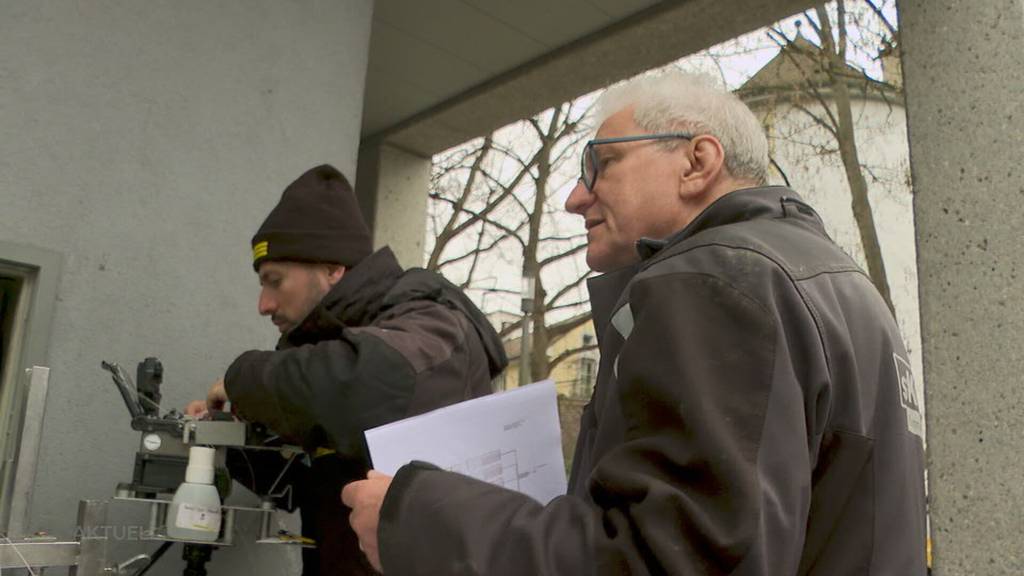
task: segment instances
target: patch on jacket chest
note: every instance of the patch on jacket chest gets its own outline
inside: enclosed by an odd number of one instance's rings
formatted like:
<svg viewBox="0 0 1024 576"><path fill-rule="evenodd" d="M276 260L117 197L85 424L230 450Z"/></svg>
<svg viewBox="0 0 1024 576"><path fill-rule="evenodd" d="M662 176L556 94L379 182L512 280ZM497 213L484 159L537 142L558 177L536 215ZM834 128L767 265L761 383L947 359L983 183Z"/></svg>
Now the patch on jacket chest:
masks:
<svg viewBox="0 0 1024 576"><path fill-rule="evenodd" d="M611 324L621 336L624 342L628 339L634 327L634 319L629 302L615 312L610 321ZM613 365L613 374L618 378L618 355L616 355Z"/></svg>
<svg viewBox="0 0 1024 576"><path fill-rule="evenodd" d="M615 312L611 319L611 323L616 329L624 340L628 340L634 326L634 318L631 309L630 304L627 303Z"/></svg>

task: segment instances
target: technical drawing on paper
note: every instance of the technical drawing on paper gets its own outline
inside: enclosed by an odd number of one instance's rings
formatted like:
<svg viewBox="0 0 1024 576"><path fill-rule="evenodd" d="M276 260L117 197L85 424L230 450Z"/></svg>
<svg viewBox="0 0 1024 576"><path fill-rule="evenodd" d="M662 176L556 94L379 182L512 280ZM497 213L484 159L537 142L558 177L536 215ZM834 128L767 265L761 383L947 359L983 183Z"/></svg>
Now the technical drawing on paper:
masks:
<svg viewBox="0 0 1024 576"><path fill-rule="evenodd" d="M393 475L400 467L414 460L429 462L442 468L530 496L543 504L560 495L565 495L566 484L554 383L549 380L510 391L470 400L366 431L367 443L376 469Z"/></svg>
<svg viewBox="0 0 1024 576"><path fill-rule="evenodd" d="M521 472L517 449L505 450L496 449L468 459L461 463L455 464L448 468L450 471L473 477L499 486L518 491L523 491L520 486L520 482L544 468L544 464L536 465Z"/></svg>
<svg viewBox="0 0 1024 576"><path fill-rule="evenodd" d="M466 475L494 484L519 491L519 475L518 452L514 449L505 451L497 449L468 459L449 468L450 471Z"/></svg>

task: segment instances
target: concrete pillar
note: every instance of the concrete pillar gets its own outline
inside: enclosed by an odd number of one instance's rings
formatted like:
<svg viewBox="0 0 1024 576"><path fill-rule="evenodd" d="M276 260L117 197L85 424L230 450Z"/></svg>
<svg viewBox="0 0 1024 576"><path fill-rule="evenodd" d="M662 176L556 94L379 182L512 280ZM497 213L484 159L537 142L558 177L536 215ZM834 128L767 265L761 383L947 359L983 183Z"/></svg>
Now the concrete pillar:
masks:
<svg viewBox="0 0 1024 576"><path fill-rule="evenodd" d="M1020 574L1024 561L1024 516L1020 504L1024 499L1024 387L1020 386L1024 365L1021 337L1024 332L1024 291L1019 275L1024 274L1020 227L1024 213L1024 82L1024 0L901 0L899 4L917 233L925 379L935 574L943 576L976 574L997 575Z"/></svg>
<svg viewBox="0 0 1024 576"><path fill-rule="evenodd" d="M424 262L424 245L427 203L431 171L431 159L406 152L390 145L375 143L364 143L359 152L356 192L364 215L373 232L375 247L390 246L403 266L407 267L422 266Z"/></svg>

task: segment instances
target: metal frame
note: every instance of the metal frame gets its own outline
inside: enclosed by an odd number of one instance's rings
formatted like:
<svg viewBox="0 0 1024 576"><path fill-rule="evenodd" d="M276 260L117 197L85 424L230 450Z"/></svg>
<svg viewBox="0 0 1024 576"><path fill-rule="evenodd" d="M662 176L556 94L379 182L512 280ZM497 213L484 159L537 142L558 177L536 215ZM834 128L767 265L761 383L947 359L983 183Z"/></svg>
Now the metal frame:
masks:
<svg viewBox="0 0 1024 576"><path fill-rule="evenodd" d="M220 546L232 546L234 542L234 534L235 516L238 511L259 513L265 516L271 516L274 510L270 509L225 505L221 507L223 514L222 536L215 541L185 540L167 537L166 532L167 515L171 500L128 497L115 497L114 502L125 502L149 505L149 525L141 540L166 541L202 544ZM261 526L267 523L265 519L261 518Z"/></svg>
<svg viewBox="0 0 1024 576"><path fill-rule="evenodd" d="M79 503L78 518L78 541L57 541L44 538L6 539L0 541L0 569L25 568L26 564L33 569L52 567L70 567L69 576L100 576L104 574L117 574L116 569L108 569L107 560L107 550L108 538L105 531L94 529L105 526L107 514L107 505L106 501L84 500Z"/></svg>
<svg viewBox="0 0 1024 576"><path fill-rule="evenodd" d="M78 563L80 544L76 541L44 541L21 540L9 542L5 541L0 542L0 569L6 570L11 569L26 568L26 563L34 569L40 567L56 567L73 566Z"/></svg>
<svg viewBox="0 0 1024 576"><path fill-rule="evenodd" d="M36 366L31 369L27 400L25 406L20 446L14 472L12 497L7 534L16 537L27 535L31 502L36 476L48 387L49 368Z"/></svg>
<svg viewBox="0 0 1024 576"><path fill-rule="evenodd" d="M18 539L0 539L0 570L30 567L34 570L43 568L69 567L69 576L116 576L136 571L127 569L150 559L148 555L137 555L120 564L109 563L108 556L107 510L111 501L85 500L79 502L77 526L77 541L61 541L46 537L34 537ZM233 506L224 506L223 537L214 542L191 541L167 538L163 533L169 501L132 498L115 498L113 502L143 503L150 506L150 536L142 539L211 545L220 547L232 545L236 512L253 512L261 515L258 543L282 543L272 532L274 508L270 502L264 502L260 508ZM285 542L285 544L310 547L306 544Z"/></svg>

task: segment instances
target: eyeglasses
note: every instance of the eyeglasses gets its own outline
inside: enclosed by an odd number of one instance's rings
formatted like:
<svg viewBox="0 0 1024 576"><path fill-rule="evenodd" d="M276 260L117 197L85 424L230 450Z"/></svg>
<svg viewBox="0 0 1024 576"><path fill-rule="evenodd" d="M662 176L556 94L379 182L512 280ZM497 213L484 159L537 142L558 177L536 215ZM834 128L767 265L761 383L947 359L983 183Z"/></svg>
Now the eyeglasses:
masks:
<svg viewBox="0 0 1024 576"><path fill-rule="evenodd" d="M597 139L593 139L587 142L581 156L581 173L580 180L588 191L592 191L599 174L600 162L595 148L597 145L651 140L660 140L679 139L692 140L694 135L687 133L662 133L644 135Z"/></svg>

